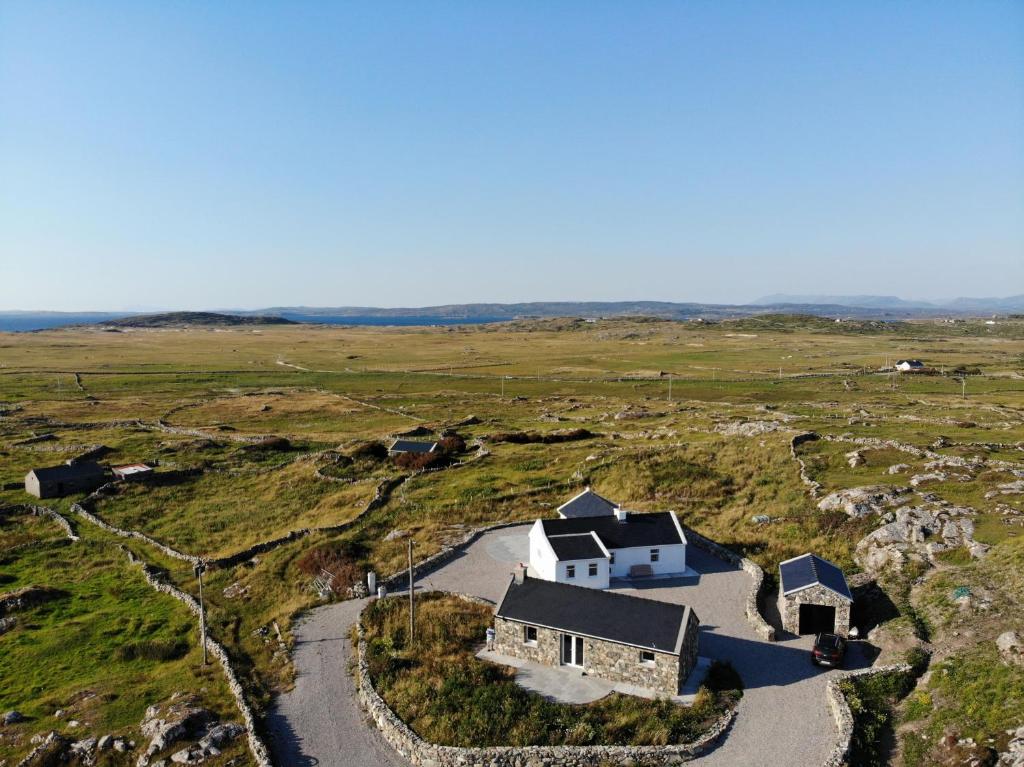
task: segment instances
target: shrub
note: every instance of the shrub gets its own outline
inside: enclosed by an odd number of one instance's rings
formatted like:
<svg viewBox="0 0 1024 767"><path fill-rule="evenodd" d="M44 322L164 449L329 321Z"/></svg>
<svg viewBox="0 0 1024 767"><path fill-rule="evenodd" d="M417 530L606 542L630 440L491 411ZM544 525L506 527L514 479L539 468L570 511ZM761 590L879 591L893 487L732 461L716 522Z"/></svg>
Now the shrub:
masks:
<svg viewBox="0 0 1024 767"><path fill-rule="evenodd" d="M515 444L530 444L534 443L553 444L589 439L598 436L585 428L575 429L545 434L533 432L505 432L492 435L490 439L495 442L505 442Z"/></svg>
<svg viewBox="0 0 1024 767"><path fill-rule="evenodd" d="M331 542L316 546L307 550L297 559L296 566L306 576L318 576L325 572L330 573L333 578L333 586L336 591L346 589L361 581L363 572L363 552L361 548L349 542Z"/></svg>
<svg viewBox="0 0 1024 767"><path fill-rule="evenodd" d="M127 643L117 648L115 654L118 659L124 661L140 660L161 661L167 661L179 659L189 652L189 644L183 640L169 641L162 641L150 640Z"/></svg>
<svg viewBox="0 0 1024 767"><path fill-rule="evenodd" d="M438 468L448 465L451 459L446 453L436 451L429 453L402 453L394 457L394 464L400 468L414 471L419 470Z"/></svg>
<svg viewBox="0 0 1024 767"><path fill-rule="evenodd" d="M438 443L438 450L446 454L452 454L461 453L466 450L466 443L463 437L455 432L451 432L443 437Z"/></svg>
<svg viewBox="0 0 1024 767"><path fill-rule="evenodd" d="M388 456L388 449L383 443L376 441L369 441L358 444L350 450L350 455L353 459L360 460L366 459L379 460L385 460Z"/></svg>

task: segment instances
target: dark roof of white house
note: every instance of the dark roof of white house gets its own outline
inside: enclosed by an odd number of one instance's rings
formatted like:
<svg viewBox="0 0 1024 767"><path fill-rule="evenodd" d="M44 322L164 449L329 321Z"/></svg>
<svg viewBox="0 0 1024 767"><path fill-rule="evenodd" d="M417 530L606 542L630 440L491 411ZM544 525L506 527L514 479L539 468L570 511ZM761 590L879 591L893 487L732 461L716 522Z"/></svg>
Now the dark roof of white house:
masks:
<svg viewBox="0 0 1024 767"><path fill-rule="evenodd" d="M779 567L782 593L788 595L815 585L820 585L851 601L853 597L842 571L838 566L811 553L782 562Z"/></svg>
<svg viewBox="0 0 1024 767"><path fill-rule="evenodd" d="M623 644L674 654L680 653L691 607L550 581L526 576L519 585L513 578L496 612L497 616L519 622Z"/></svg>
<svg viewBox="0 0 1024 767"><path fill-rule="evenodd" d="M594 532L608 550L636 547L685 544L671 512L642 513L628 512L625 521L619 521L615 515L605 516L542 520L543 531L550 541L552 536Z"/></svg>
<svg viewBox="0 0 1024 767"><path fill-rule="evenodd" d="M424 442L400 439L396 439L389 449L389 451L394 452L425 453L432 452L436 446L436 442Z"/></svg>
<svg viewBox="0 0 1024 767"><path fill-rule="evenodd" d="M71 464L65 464L49 467L36 468L31 470L40 482L65 482L83 479L101 479L104 475L106 470L102 465L92 462L82 462Z"/></svg>
<svg viewBox="0 0 1024 767"><path fill-rule="evenodd" d="M916 359L902 359L897 361L896 365L905 364L909 365L913 367L923 367L923 361Z"/></svg>
<svg viewBox="0 0 1024 767"><path fill-rule="evenodd" d="M569 561L590 559L607 558L606 554L592 533L572 533L574 534L557 535L548 537L549 542L553 549L559 561Z"/></svg>
<svg viewBox="0 0 1024 767"><path fill-rule="evenodd" d="M566 518L590 517L612 515L617 505L613 502L606 499L587 487L586 489L559 507L557 511Z"/></svg>

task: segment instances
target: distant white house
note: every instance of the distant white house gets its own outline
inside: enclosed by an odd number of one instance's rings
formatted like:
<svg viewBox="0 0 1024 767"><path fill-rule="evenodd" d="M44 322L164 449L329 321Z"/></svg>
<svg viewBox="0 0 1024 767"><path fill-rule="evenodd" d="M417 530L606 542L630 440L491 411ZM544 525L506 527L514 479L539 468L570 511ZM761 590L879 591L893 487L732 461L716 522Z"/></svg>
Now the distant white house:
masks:
<svg viewBox="0 0 1024 767"><path fill-rule="evenodd" d="M687 572L686 557L686 537L674 512L645 513L627 512L588 490L559 508L562 518L537 520L529 532L530 570L535 577L551 581L601 589L608 588L611 578L633 578L669 575L681 575ZM572 517L565 513L582 512L581 497L588 512L594 512L602 502L611 505L605 513L587 513Z"/></svg>
<svg viewBox="0 0 1024 767"><path fill-rule="evenodd" d="M903 372L915 371L924 369L925 366L923 362L917 359L906 359L902 360L898 360L895 365L896 370Z"/></svg>

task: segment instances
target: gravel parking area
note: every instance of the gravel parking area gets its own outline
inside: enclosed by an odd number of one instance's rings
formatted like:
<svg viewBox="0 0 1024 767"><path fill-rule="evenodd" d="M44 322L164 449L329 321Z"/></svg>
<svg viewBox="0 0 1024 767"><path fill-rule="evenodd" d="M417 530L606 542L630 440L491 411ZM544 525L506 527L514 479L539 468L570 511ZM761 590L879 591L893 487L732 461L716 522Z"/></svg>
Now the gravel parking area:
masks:
<svg viewBox="0 0 1024 767"><path fill-rule="evenodd" d="M743 607L750 580L745 572L690 546L687 562L699 575L675 580L656 580L624 587L613 583L614 591L691 605L702 622L699 655L731 661L742 677L746 688L733 727L718 747L698 760L702 765L729 767L785 764L789 767L819 767L828 756L838 737L825 698L826 681L833 672L817 669L809 660L811 637L800 637L774 643L760 641L746 622ZM276 756L281 765L355 765L398 767L408 764L381 740L374 726L364 720L347 667L351 652L347 636L365 601L351 601L318 608L297 627L295 660L298 676L295 690L281 697L269 723ZM417 581L419 588L464 592L497 602L503 595L515 564L526 559L528 525L493 531L482 536L457 557ZM847 668L865 665L853 647Z"/></svg>

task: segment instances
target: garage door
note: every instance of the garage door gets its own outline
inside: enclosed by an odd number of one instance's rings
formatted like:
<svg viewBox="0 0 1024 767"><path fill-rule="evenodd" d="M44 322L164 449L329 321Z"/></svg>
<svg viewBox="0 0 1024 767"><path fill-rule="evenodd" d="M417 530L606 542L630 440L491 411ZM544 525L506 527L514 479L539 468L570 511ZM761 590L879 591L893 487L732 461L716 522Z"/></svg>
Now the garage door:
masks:
<svg viewBox="0 0 1024 767"><path fill-rule="evenodd" d="M833 633L835 628L835 607L823 605L800 604L800 623L799 634Z"/></svg>

